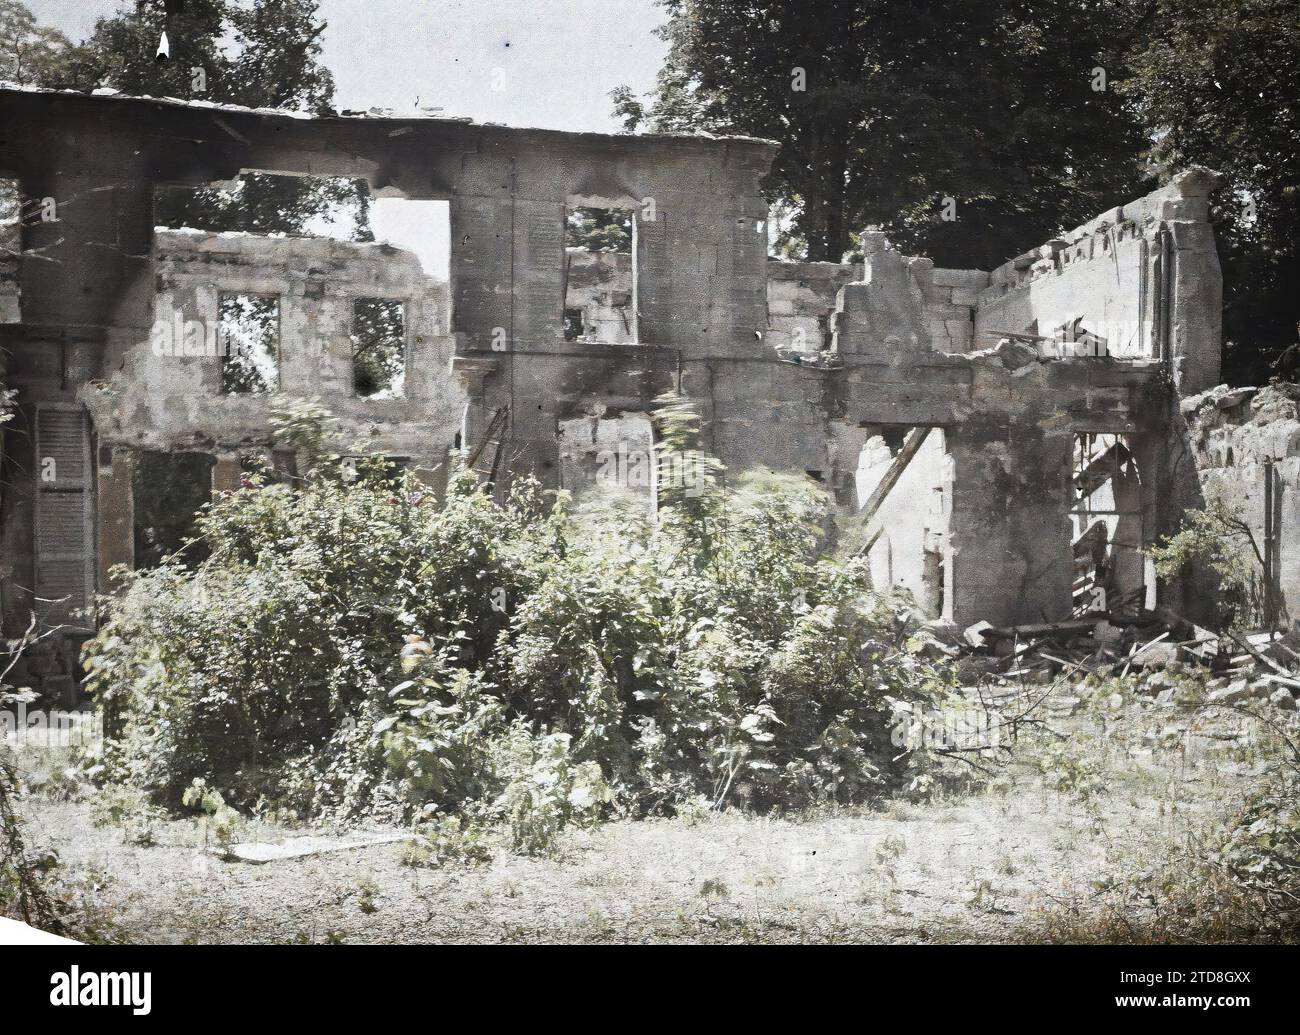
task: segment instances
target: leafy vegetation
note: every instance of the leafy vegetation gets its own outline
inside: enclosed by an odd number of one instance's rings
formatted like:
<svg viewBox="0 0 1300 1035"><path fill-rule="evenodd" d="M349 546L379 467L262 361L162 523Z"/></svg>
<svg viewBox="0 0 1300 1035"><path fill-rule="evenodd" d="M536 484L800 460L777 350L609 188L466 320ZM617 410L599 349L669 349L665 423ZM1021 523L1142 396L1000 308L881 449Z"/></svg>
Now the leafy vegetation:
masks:
<svg viewBox="0 0 1300 1035"><path fill-rule="evenodd" d="M27 845L23 831L23 820L17 809L19 781L16 768L7 757L0 757L0 915L14 915L29 924L54 932L61 929L58 905L47 886L47 873L58 864L57 856L51 853L33 853ZM7 698L0 697L0 703L7 703Z"/></svg>
<svg viewBox="0 0 1300 1035"><path fill-rule="evenodd" d="M235 807L288 808L303 816L349 816L364 811L411 819L452 815L507 826L518 849L540 852L561 828L606 814L670 814L683 802L768 808L866 800L902 775L889 740L892 699L915 700L941 688L940 676L904 648L889 603L872 594L860 562L841 565L816 555L828 501L808 483L740 478L722 486L715 463L686 448L696 422L687 408L674 403L660 417L665 452L686 450L704 474L688 488L665 486L659 524L623 509L575 510L562 492L548 508L534 483L517 484L506 503L497 506L464 469L454 474L443 506L411 475L394 482L386 468L361 462L357 478L319 445L312 477L298 487L259 484L224 496L199 521L209 557L190 571L178 559L136 574L122 596L104 601L108 619L87 647L88 686L107 710L117 738L107 757L110 774L175 807L199 785ZM324 427L316 406L278 421L299 440Z"/></svg>
<svg viewBox="0 0 1300 1035"><path fill-rule="evenodd" d="M64 35L56 30L38 25L32 12L17 0L0 0L0 79L22 85L41 82L53 76L59 68L70 43Z"/></svg>
<svg viewBox="0 0 1300 1035"><path fill-rule="evenodd" d="M1148 5L1150 12L1131 58L1132 78L1120 86L1153 138L1152 157L1164 175L1191 164L1202 164L1225 174L1229 184L1217 195L1216 232L1224 275L1225 376L1234 384L1262 384L1275 372L1295 381L1300 368L1300 305L1293 287L1300 278L1300 62L1300 22L1294 0L1239 0L1230 4L1206 4L1191 0L1161 0Z"/></svg>
<svg viewBox="0 0 1300 1035"><path fill-rule="evenodd" d="M1164 579L1178 578L1195 569L1211 572L1218 581L1218 603L1221 627L1226 628L1257 626L1263 613L1263 558L1250 526L1229 502L1220 497L1211 497L1203 508L1186 512L1181 530L1151 548L1150 553L1158 576Z"/></svg>
<svg viewBox="0 0 1300 1035"><path fill-rule="evenodd" d="M988 269L1140 191L1143 132L1114 90L1096 88L1095 68L1115 79L1122 63L1116 42L1127 40L1135 17L1133 5L1117 0L1043 4L1037 2L898 4L859 0L661 0L669 19L661 32L669 47L655 92L647 103L625 87L614 93L615 112L629 130L731 132L779 140L769 199L793 207L793 234L807 259L840 262L858 229L879 224L899 246L931 256L939 265ZM943 198L955 201L955 218L944 218Z"/></svg>
<svg viewBox="0 0 1300 1035"><path fill-rule="evenodd" d="M614 252L630 254L632 250L632 218L630 212L625 210L591 207L577 207L567 213L565 227L565 247L574 247L593 252Z"/></svg>

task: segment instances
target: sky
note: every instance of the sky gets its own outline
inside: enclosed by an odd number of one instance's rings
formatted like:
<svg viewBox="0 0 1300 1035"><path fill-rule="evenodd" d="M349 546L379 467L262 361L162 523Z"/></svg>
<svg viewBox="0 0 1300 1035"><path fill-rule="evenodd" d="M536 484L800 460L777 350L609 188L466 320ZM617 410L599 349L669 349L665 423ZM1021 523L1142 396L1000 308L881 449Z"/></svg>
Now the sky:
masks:
<svg viewBox="0 0 1300 1035"><path fill-rule="evenodd" d="M319 11L328 25L322 41L323 61L336 77L336 106L349 109L390 108L398 115L413 113L417 107L440 107L447 116L469 116L477 121L578 131L615 131L620 127L610 113L609 91L625 83L641 94L651 89L666 47L652 32L666 17L652 0L320 0ZM53 26L78 42L93 30L95 19L135 5L128 0L23 0L43 25Z"/></svg>

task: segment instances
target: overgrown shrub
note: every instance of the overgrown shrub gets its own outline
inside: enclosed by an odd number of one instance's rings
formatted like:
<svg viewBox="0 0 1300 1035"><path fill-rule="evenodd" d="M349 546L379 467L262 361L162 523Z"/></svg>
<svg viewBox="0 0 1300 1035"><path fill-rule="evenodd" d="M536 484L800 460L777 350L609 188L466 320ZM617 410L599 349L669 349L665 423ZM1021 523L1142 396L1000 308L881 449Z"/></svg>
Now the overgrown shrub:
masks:
<svg viewBox="0 0 1300 1035"><path fill-rule="evenodd" d="M23 834L23 818L18 811L19 780L16 767L5 757L0 754L0 915L13 916L31 925L56 933L64 929L58 901L48 887L50 872L58 866L58 856L52 852L34 852L28 847Z"/></svg>
<svg viewBox="0 0 1300 1035"><path fill-rule="evenodd" d="M1222 629L1256 627L1264 620L1263 555L1250 527L1231 503L1219 496L1211 496L1203 508L1188 511L1178 532L1164 538L1150 550L1156 573L1161 579L1175 579L1203 567L1217 581L1219 621Z"/></svg>
<svg viewBox="0 0 1300 1035"><path fill-rule="evenodd" d="M174 807L197 778L234 807L290 808L305 816L385 813L407 819L458 814L505 825L521 851L544 851L560 828L613 809L625 814L670 813L681 803L742 804L763 808L864 800L901 775L889 741L891 699L917 700L939 686L940 676L899 646L906 637L887 601L872 594L862 562L838 564L817 553L830 505L810 483L767 475L721 484L717 462L694 450L695 416L675 402L660 414L661 449L700 477L661 487L658 522L624 506L573 508L563 492L545 505L535 483L518 480L506 503L495 504L468 471L455 471L441 505L414 478L362 463L355 475L308 440L312 476L295 486L259 484L222 496L199 520L210 554L194 571L172 562L133 575L123 595L103 602L107 619L85 653L89 686L109 712L117 743L106 755L111 773ZM312 421L297 420L294 432L302 449Z"/></svg>

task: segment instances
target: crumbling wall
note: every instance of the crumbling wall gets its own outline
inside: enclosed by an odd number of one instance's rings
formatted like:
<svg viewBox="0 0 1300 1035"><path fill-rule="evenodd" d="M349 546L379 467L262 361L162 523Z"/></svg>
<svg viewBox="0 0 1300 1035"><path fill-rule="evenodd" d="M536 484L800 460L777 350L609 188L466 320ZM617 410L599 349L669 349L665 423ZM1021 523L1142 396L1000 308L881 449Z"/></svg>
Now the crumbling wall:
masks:
<svg viewBox="0 0 1300 1035"><path fill-rule="evenodd" d="M866 267L862 281L844 286L840 295L835 346L845 368L823 373L829 379L842 378L835 401L840 441L849 440L855 429L884 413L896 424L942 427L952 469L943 569L945 617L964 625L995 614L1000 622L1035 622L1065 618L1072 610L1073 549L1069 517L1072 449L1075 432L1089 431L1145 437L1160 413L1149 401L1161 367L1152 359L1128 361L1107 357L1049 358L1027 343L1003 342L995 348L958 355L934 350L924 283L932 268L928 260L906 257L892 250L880 234L863 234ZM903 514L890 524L896 528L917 515Z"/></svg>
<svg viewBox="0 0 1300 1035"><path fill-rule="evenodd" d="M916 268L917 278L926 302L925 311L932 347L940 352L965 353L996 343L985 341L979 344L975 335L975 313L980 293L989 285L989 274L982 271L930 268L923 265Z"/></svg>
<svg viewBox="0 0 1300 1035"><path fill-rule="evenodd" d="M156 286L153 329L148 339L129 345L116 358L117 369L109 381L83 391L101 441L154 450L197 449L225 454L269 442L269 401L266 395L221 394L219 297L226 292L279 298L279 390L289 396L319 397L338 419L337 440L340 446L365 438L373 451L412 458L418 466L442 466L459 429L465 395L448 373L454 344L449 332L449 286L425 275L415 255L386 245L303 238L269 238L246 234L161 230L156 233ZM405 303L408 370L402 398L373 400L358 397L353 388L351 331L354 301L359 298L391 299Z"/></svg>
<svg viewBox="0 0 1300 1035"><path fill-rule="evenodd" d="M800 262L769 260L766 267L767 274L768 344L798 352L814 352L828 348L833 330L832 322L836 307L836 298L841 287L861 277L862 268L860 264L820 262Z"/></svg>
<svg viewBox="0 0 1300 1035"><path fill-rule="evenodd" d="M957 620L1037 621L1069 614L1072 559L1067 513L1070 443L1077 432L1124 434L1151 453L1165 358L1184 389L1217 380L1218 269L1205 209L1214 174L1190 172L1144 201L1116 210L1131 231L1096 225L1010 272L947 271L891 251L880 234L863 233L864 270L844 284L833 266L814 287L770 286L763 180L776 145L758 140L574 134L429 120L310 118L153 100L0 89L0 168L15 169L24 195L55 198L77 218L29 228L20 274L25 324L8 336L27 398L85 399L101 435L96 471L100 568L130 536L128 451L133 447L222 450L265 439L265 399L213 396L202 357L157 357L149 339L160 309L209 319L218 280L229 290L281 292L289 328L318 345L294 358L292 333L283 333L282 386L336 399L346 432L371 432L381 451L414 456L444 448L465 404L464 445L474 446L495 415L505 414L502 480L527 471L552 488L589 461L569 443L571 422L592 414L645 413L664 391L675 390L699 404L706 446L730 467L809 472L852 506L861 447L879 424L942 427L952 467L944 608ZM246 169L364 178L375 192L450 202L450 319L411 351L430 350L402 400L359 400L346 394L347 350L334 295L352 291L349 257L327 250L311 258L261 254L254 263L227 241L170 266L153 247L152 197L158 184L202 185ZM565 341L565 212L578 203L633 212L636 344ZM1028 341L996 345L985 331L1035 328L1044 337L1060 319L1135 319L1152 346L1138 357L1050 358ZM791 356L777 339L780 320L792 338L803 305L816 319L836 283L830 351ZM462 389L419 380L450 357ZM1181 499L1161 472L1145 492Z"/></svg>
<svg viewBox="0 0 1300 1035"><path fill-rule="evenodd" d="M1048 348L1097 352L1093 341L1077 342L1085 331L1099 338L1105 354L1125 358L1169 358L1177 385L1184 394L1199 392L1218 381L1222 300L1219 264L1208 216L1209 195L1222 182L1217 173L1193 168L1173 178L1166 186L1146 196L1102 214L1085 224L994 269L975 309L974 338L986 348L1006 332L1026 333L1064 342Z"/></svg>
<svg viewBox="0 0 1300 1035"><path fill-rule="evenodd" d="M1249 526L1261 553L1271 552L1281 604L1279 617L1286 625L1300 618L1300 387L1281 384L1261 389L1218 387L1182 401L1182 409L1189 422L1189 437L1205 498L1223 501ZM1265 506L1267 461L1271 461L1274 483L1273 499L1275 536L1272 544L1267 543ZM1240 543L1241 560L1262 575L1262 568L1251 547ZM1202 589L1211 594L1214 588L1211 583Z"/></svg>
<svg viewBox="0 0 1300 1035"><path fill-rule="evenodd" d="M804 353L831 348L839 289L864 277L862 263L799 262L769 260L767 293L769 319L767 341L774 346ZM934 350L962 353L972 351L974 312L980 291L989 284L989 274L982 271L935 268L926 260L919 260L914 272L923 295L926 324Z"/></svg>

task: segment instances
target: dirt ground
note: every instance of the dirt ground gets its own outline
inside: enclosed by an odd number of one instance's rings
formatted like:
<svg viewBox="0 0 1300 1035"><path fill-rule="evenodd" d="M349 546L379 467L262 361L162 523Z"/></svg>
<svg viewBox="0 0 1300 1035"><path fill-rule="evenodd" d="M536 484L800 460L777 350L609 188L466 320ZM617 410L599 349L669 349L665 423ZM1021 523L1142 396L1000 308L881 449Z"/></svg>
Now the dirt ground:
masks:
<svg viewBox="0 0 1300 1035"><path fill-rule="evenodd" d="M886 943L1050 941L1061 917L1085 914L1107 891L1182 852L1231 811L1262 768L1258 723L1219 709L1157 711L1145 700L1060 720L1057 735L1021 746L1001 775L977 790L936 801L890 801L874 809L840 809L793 819L714 813L701 820L622 821L566 835L558 859L532 859L499 853L486 866L406 866L398 843L259 864L221 861L206 849L195 821L175 820L155 827L153 846L132 845L120 827L93 825L89 802L36 794L25 802L30 842L58 850L64 870L99 920L98 937L134 942L413 943L480 942L853 942ZM310 832L250 823L238 840L276 841Z"/></svg>

